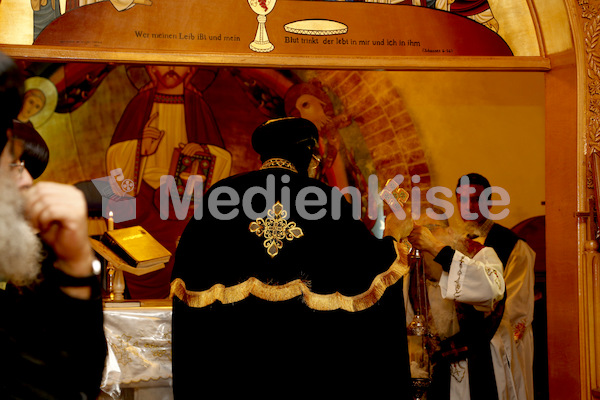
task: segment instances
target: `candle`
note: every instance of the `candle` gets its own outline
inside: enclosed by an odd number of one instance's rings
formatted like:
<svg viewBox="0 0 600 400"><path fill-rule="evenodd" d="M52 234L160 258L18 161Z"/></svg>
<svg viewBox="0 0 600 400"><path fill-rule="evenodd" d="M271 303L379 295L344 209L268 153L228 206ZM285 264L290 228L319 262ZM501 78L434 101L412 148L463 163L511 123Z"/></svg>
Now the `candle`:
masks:
<svg viewBox="0 0 600 400"><path fill-rule="evenodd" d="M108 230L110 231L114 230L114 223L113 212L111 211L109 212L108 225Z"/></svg>

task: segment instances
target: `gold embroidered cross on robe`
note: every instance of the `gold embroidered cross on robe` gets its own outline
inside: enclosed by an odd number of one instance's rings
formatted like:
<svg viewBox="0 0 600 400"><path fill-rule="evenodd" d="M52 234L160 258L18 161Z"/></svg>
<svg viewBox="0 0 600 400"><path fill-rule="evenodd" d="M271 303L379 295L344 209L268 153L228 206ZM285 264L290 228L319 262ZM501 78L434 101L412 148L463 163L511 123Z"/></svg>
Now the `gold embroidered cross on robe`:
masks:
<svg viewBox="0 0 600 400"><path fill-rule="evenodd" d="M283 239L290 241L296 238L302 237L304 234L301 228L297 226L295 222L287 221L287 212L278 200L267 213L268 217L264 219L259 217L256 221L250 223L249 228L250 232L256 233L258 237L265 237L263 244L271 258L275 257L283 246Z"/></svg>

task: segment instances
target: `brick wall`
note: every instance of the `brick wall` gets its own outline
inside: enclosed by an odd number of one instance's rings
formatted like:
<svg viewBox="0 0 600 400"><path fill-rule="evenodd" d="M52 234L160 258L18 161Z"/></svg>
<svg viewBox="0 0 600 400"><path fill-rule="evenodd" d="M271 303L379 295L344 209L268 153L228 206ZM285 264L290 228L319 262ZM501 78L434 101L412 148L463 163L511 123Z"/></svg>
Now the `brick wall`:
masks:
<svg viewBox="0 0 600 400"><path fill-rule="evenodd" d="M414 175L419 175L421 179L419 185L422 190L427 190L431 183L429 169L419 135L405 106L402 96L389 81L384 73L373 71L332 71L325 70L316 72L318 79L336 95L344 105L345 109L359 126L376 168L379 180L382 184L399 173L404 176L404 186L408 189L411 185L410 179Z"/></svg>

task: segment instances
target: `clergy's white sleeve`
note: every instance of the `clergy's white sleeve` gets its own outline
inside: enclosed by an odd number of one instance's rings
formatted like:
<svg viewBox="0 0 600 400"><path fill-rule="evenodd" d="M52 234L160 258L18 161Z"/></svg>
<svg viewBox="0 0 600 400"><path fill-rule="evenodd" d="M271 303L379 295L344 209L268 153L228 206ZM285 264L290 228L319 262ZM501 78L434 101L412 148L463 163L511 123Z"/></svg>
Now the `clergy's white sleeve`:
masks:
<svg viewBox="0 0 600 400"><path fill-rule="evenodd" d="M505 283L502 275L503 267L493 248L485 247L471 259L458 251L455 252L448 272L443 271L440 282L442 298L472 305L479 311L492 311L497 303L504 297Z"/></svg>

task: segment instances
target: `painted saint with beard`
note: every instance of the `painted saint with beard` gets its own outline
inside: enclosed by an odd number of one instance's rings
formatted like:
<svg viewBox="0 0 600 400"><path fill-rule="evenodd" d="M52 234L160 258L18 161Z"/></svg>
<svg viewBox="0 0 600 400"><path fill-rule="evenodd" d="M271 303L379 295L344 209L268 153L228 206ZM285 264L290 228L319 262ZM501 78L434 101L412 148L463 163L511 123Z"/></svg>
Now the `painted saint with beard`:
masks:
<svg viewBox="0 0 600 400"><path fill-rule="evenodd" d="M194 174L203 175L205 190L213 183L229 175L231 164L231 154L226 150L215 119L199 88L205 87L210 84L194 78L200 70L196 67L178 66L147 66L146 70L151 79L128 104L117 126L106 155L107 171L122 169L122 178L132 183L127 194L136 197L136 218L116 225L116 228L138 225L142 226L174 255L177 239L181 234L191 214L185 220L178 220L173 211L167 221L160 218L160 190L168 190L160 187L160 178L171 173L171 165L182 157L196 160L200 164ZM132 298L166 298L169 293L170 278L174 256L166 268L140 277L125 273L128 290Z"/></svg>

